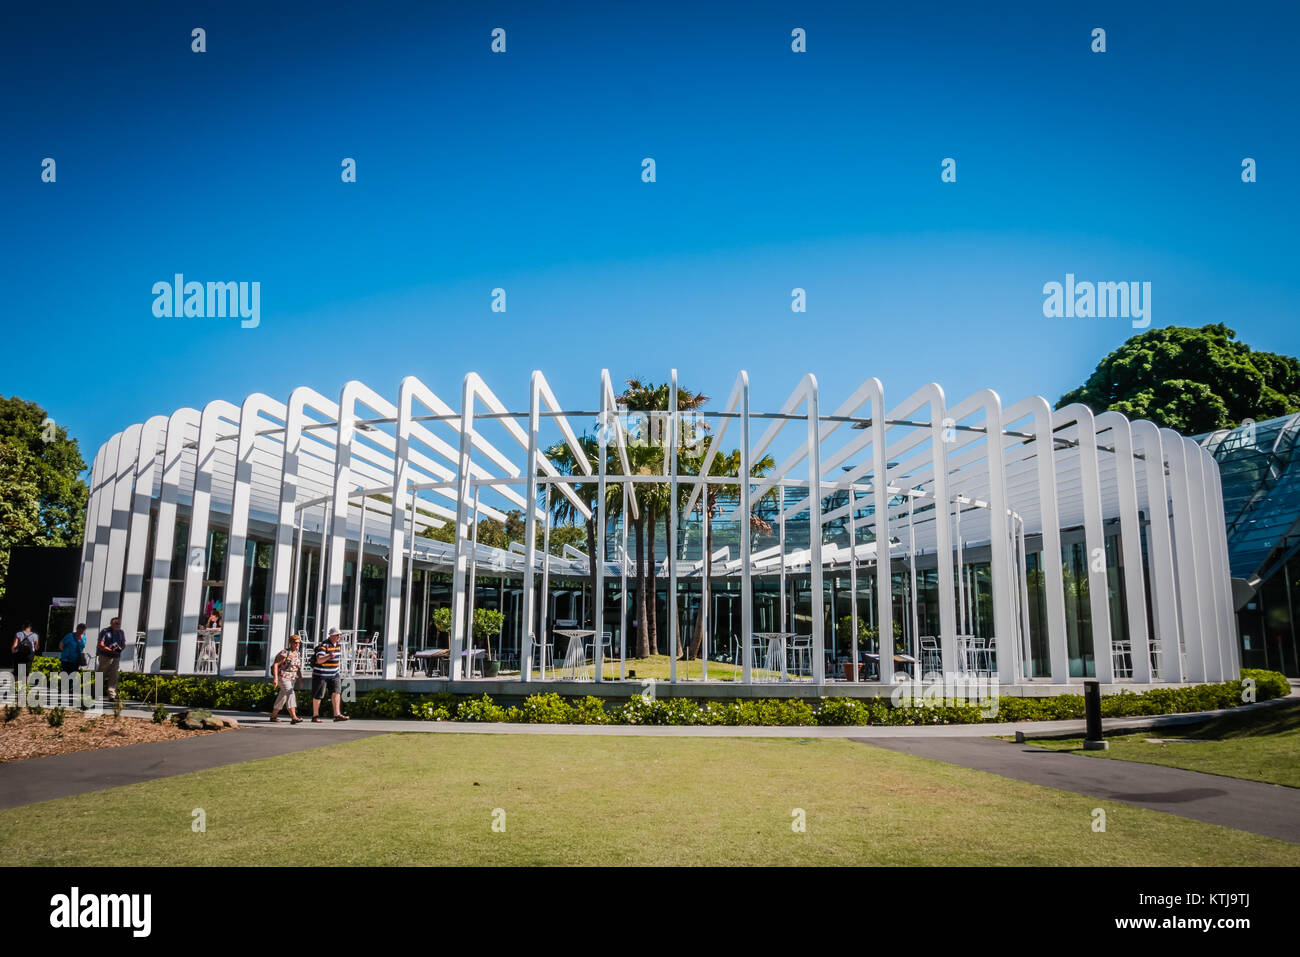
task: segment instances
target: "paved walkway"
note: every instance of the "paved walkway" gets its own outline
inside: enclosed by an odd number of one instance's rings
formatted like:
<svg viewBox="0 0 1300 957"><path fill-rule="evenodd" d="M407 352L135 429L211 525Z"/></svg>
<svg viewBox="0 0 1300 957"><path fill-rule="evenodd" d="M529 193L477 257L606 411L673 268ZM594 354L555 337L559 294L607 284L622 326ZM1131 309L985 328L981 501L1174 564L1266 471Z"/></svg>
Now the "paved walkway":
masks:
<svg viewBox="0 0 1300 957"><path fill-rule="evenodd" d="M921 738L855 738L861 743L983 771L1039 785L1146 808L1188 818L1300 843L1300 789L1136 762L1091 757L997 740L943 737Z"/></svg>
<svg viewBox="0 0 1300 957"><path fill-rule="evenodd" d="M0 810L170 776L369 737L380 732L331 724L312 727L312 734L299 736L274 733L278 726L244 728L191 738L99 749L0 763Z"/></svg>

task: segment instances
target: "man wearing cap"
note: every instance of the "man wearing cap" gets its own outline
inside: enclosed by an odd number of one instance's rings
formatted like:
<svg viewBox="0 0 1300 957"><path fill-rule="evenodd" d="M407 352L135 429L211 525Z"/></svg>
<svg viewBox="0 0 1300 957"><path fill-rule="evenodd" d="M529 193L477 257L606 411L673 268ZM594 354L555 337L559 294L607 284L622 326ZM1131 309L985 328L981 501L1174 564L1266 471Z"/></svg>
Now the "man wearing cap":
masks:
<svg viewBox="0 0 1300 957"><path fill-rule="evenodd" d="M117 701L117 686L120 658L126 644L125 634L121 628L120 618L112 617L109 627L100 631L97 642L97 670L102 673L109 701Z"/></svg>
<svg viewBox="0 0 1300 957"><path fill-rule="evenodd" d="M334 721L345 721L350 719L341 713L340 665L341 659L340 631L336 628L331 628L327 639L316 647L313 657L313 686L312 719L313 723L321 723L319 712L322 699L328 690L332 697Z"/></svg>

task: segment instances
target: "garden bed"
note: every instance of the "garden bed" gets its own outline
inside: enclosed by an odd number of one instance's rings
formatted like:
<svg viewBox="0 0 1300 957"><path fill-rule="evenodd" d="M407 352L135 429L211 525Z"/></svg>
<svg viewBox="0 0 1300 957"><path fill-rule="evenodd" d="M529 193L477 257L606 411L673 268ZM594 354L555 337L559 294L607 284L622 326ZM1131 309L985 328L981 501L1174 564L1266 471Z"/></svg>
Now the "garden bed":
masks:
<svg viewBox="0 0 1300 957"><path fill-rule="evenodd" d="M156 723L145 720L115 716L111 713L87 714L74 710L64 710L62 726L50 725L50 710L34 714L24 708L17 716L0 724L0 763L73 752L192 737L217 732L209 730L185 730L170 722Z"/></svg>

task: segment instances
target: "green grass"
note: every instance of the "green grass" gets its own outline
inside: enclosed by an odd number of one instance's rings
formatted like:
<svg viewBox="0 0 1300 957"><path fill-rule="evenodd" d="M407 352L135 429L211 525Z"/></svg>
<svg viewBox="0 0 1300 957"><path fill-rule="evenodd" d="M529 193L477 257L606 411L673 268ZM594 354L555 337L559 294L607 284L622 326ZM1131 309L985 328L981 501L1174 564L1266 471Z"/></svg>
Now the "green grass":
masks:
<svg viewBox="0 0 1300 957"><path fill-rule="evenodd" d="M652 678L658 681L669 681L671 659L666 655L656 655L643 659L626 659L626 670L636 672L636 680ZM742 667L731 664L710 660L708 664L708 677L710 681L741 681ZM677 663L678 680L700 680L703 672L703 663L698 659L683 661L679 659ZM608 680L618 680L620 671L618 659L606 657L603 662L602 677ZM752 673L756 679L779 678L781 673L754 668ZM559 674L564 660L559 658L554 668L548 667L547 671L548 677ZM589 678L594 675L594 664L588 664L581 673ZM541 672L534 667L533 675L539 677ZM792 672L791 680L800 680ZM518 675L517 671L505 673Z"/></svg>
<svg viewBox="0 0 1300 957"><path fill-rule="evenodd" d="M438 734L387 735L0 812L0 864L199 865L457 864L462 865L594 864L1189 865L1234 864L1300 865L1300 845L1006 779L839 739L724 739ZM33 820L59 822L44 839L32 840ZM1105 808L1109 829L1094 834L1092 809ZM193 809L206 811L207 833L191 831ZM795 808L806 812L806 834L791 828ZM506 811L506 832L492 832L496 808Z"/></svg>
<svg viewBox="0 0 1300 957"><path fill-rule="evenodd" d="M1030 744L1055 750L1077 750L1084 755L1162 765L1300 788L1300 699L1265 708L1226 714L1200 722L1132 732L1106 733L1110 746L1108 751L1083 751L1081 738L1029 740ZM1193 738L1195 742L1158 744L1146 743L1149 738Z"/></svg>

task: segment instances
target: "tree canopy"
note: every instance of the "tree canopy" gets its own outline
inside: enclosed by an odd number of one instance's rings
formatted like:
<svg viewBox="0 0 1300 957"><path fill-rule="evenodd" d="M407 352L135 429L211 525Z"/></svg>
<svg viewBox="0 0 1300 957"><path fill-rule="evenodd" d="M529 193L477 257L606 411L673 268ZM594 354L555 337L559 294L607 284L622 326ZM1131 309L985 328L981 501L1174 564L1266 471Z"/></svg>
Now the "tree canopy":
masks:
<svg viewBox="0 0 1300 957"><path fill-rule="evenodd" d="M76 440L68 438L66 430L56 425L39 405L17 398L0 397L0 596L7 571L10 549L15 546L34 545L76 546L82 543L89 488L80 476L86 467Z"/></svg>
<svg viewBox="0 0 1300 957"><path fill-rule="evenodd" d="M1252 349L1236 339L1236 333L1221 323L1198 328L1168 327L1148 331L1133 337L1103 359L1086 383L1062 396L1056 408L1079 401L1097 413L1117 410L1132 419L1145 419L1188 435L1239 426L1245 419L1260 421L1300 411L1300 359Z"/></svg>

